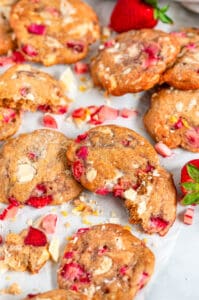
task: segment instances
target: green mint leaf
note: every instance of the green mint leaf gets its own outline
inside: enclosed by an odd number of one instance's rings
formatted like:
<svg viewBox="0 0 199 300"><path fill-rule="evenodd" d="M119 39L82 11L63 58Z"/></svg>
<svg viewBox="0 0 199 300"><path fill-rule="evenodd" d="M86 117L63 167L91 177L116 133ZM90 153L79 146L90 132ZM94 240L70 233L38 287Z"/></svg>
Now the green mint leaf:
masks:
<svg viewBox="0 0 199 300"><path fill-rule="evenodd" d="M150 5L151 5L151 6L156 8L158 4L157 0L144 0L144 2Z"/></svg>
<svg viewBox="0 0 199 300"><path fill-rule="evenodd" d="M188 164L187 167L187 171L189 175L195 182L199 183L199 168L198 168L191 164Z"/></svg>
<svg viewBox="0 0 199 300"><path fill-rule="evenodd" d="M182 183L182 186L188 191L195 191L193 192L198 191L199 193L199 183L187 182L186 183Z"/></svg>
<svg viewBox="0 0 199 300"><path fill-rule="evenodd" d="M197 204L199 203L199 192L195 193L188 194L183 198L182 203L182 204L186 205Z"/></svg>

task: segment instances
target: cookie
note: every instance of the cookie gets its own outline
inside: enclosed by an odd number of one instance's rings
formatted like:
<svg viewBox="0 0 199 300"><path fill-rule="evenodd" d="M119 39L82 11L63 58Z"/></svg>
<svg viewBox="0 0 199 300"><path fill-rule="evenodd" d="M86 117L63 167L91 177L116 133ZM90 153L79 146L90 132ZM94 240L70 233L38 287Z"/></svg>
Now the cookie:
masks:
<svg viewBox="0 0 199 300"><path fill-rule="evenodd" d="M187 30L180 32L178 37L181 42L182 48L174 65L165 72L160 79L160 84L165 82L174 87L178 89L186 90L195 89L199 89L199 53L198 55L199 49L199 29L187 29Z"/></svg>
<svg viewBox="0 0 199 300"><path fill-rule="evenodd" d="M94 127L86 133L77 137L77 138L69 147L67 153L67 157L71 165L73 175L78 182L79 180L85 188L100 195L106 195L111 192L115 197L120 197L124 200L124 204L129 209L130 215L130 222L135 223L140 223L146 233L152 233L156 232L163 236L167 232L175 220L176 212L176 192L172 177L169 173L162 169L159 163L157 154L152 146L145 139L135 132L127 128L111 125Z"/></svg>
<svg viewBox="0 0 199 300"><path fill-rule="evenodd" d="M171 88L160 89L160 90L152 96L151 107L147 112L144 117L144 123L147 130L152 137L157 141L161 141L171 148L181 147L190 151L195 152L199 152L199 90L185 91L175 89Z"/></svg>
<svg viewBox="0 0 199 300"><path fill-rule="evenodd" d="M60 288L75 290L84 294L90 299L101 300L132 300L136 294L149 280L153 272L154 266L154 255L141 241L120 225L112 224L102 224L93 226L89 228L82 228L78 230L71 241L67 244L58 272L58 284Z"/></svg>
<svg viewBox="0 0 199 300"><path fill-rule="evenodd" d="M38 109L44 111L60 114L64 113L67 111L70 100L66 97L63 84L59 82L49 74L34 68L29 65L25 64L15 65L11 67L3 73L0 77L0 105L10 107L10 108L26 110L34 111Z"/></svg>
<svg viewBox="0 0 199 300"><path fill-rule="evenodd" d="M8 202L11 197L21 203L29 205L38 208L50 204L54 205L64 203L78 196L82 189L80 185L73 178L66 160L65 153L71 141L61 133L51 130L40 129L31 133L23 134L14 139L10 139L6 144L4 144L0 152L0 201L6 203Z"/></svg>
<svg viewBox="0 0 199 300"><path fill-rule="evenodd" d="M5 237L5 241L1 247L0 245L0 257L1 267L7 270L21 272L28 271L32 273L38 273L40 269L44 266L46 262L50 259L50 255L48 251L48 243L46 238L44 234L40 230L32 228L24 230L19 234L14 233L10 233ZM42 236L42 241L39 240L40 246L36 246L34 240L39 237L40 239ZM30 241L30 234L34 234L33 241Z"/></svg>
<svg viewBox="0 0 199 300"><path fill-rule="evenodd" d="M14 49L16 45L15 41L13 37L13 33L7 18L7 11L9 8L0 7L0 55L3 55L9 53L7 52Z"/></svg>
<svg viewBox="0 0 199 300"><path fill-rule="evenodd" d="M42 293L36 294L33 295L33 294L28 295L24 300L30 300L28 299L35 300L43 300L41 299L48 300L46 299L51 300L88 300L88 299L85 295L77 293L77 292L70 291L59 289L55 289L57 290L54 290Z"/></svg>
<svg viewBox="0 0 199 300"><path fill-rule="evenodd" d="M15 134L19 128L21 123L21 113L18 111L11 109L0 107L0 141L4 140L11 136Z"/></svg>
<svg viewBox="0 0 199 300"><path fill-rule="evenodd" d="M90 6L80 0L54 0L49 2L48 0L32 1L31 6L29 0L19 0L14 6L11 13L11 17L10 21L17 38L19 47L25 55L26 59L31 61L40 62L47 66L61 63L72 64L82 59L87 55L89 45L99 39L99 25L97 16Z"/></svg>
<svg viewBox="0 0 199 300"><path fill-rule="evenodd" d="M161 74L165 71L168 66L174 62L180 50L180 46L177 40L177 38L167 33L161 31L149 29L145 29L137 31L130 31L116 36L114 40L106 42L98 54L93 60L91 64L91 72L95 86L102 86L108 93L117 96L127 93L134 93L150 89L159 82Z"/></svg>

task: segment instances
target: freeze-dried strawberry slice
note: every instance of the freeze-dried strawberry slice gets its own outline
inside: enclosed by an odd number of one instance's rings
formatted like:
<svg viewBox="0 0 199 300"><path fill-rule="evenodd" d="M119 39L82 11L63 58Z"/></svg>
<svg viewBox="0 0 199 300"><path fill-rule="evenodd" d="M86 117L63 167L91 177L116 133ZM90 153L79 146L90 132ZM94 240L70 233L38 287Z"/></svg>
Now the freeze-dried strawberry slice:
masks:
<svg viewBox="0 0 199 300"><path fill-rule="evenodd" d="M12 109L6 109L4 113L3 114L3 121L6 123L8 123L12 121L16 116L16 111Z"/></svg>
<svg viewBox="0 0 199 300"><path fill-rule="evenodd" d="M103 105L103 107L102 105L97 113L98 115L98 121L102 123L107 120L114 120L118 117L119 113L118 109L112 108L105 105Z"/></svg>
<svg viewBox="0 0 199 300"><path fill-rule="evenodd" d="M108 40L110 41L106 41L103 46L105 47L103 48L109 48L114 46L115 44L115 40Z"/></svg>
<svg viewBox="0 0 199 300"><path fill-rule="evenodd" d="M104 245L104 246L98 249L98 255L101 256L105 253L108 252L109 248L108 250L108 246Z"/></svg>
<svg viewBox="0 0 199 300"><path fill-rule="evenodd" d="M128 266L124 265L126 266L122 266L119 270L119 274L122 276L126 275L127 269L128 271Z"/></svg>
<svg viewBox="0 0 199 300"><path fill-rule="evenodd" d="M70 50L71 48L73 52L76 53L82 53L84 50L84 43L80 41L71 40L67 42L66 45Z"/></svg>
<svg viewBox="0 0 199 300"><path fill-rule="evenodd" d="M88 283L90 282L89 278L89 274L86 272L85 271L83 267L79 264L75 262L70 262L72 263L65 264L62 269L61 274L66 280L73 281L78 281L84 283Z"/></svg>
<svg viewBox="0 0 199 300"><path fill-rule="evenodd" d="M193 128L187 131L186 133L186 137L188 142L191 146L195 148L199 148L199 127L194 127L196 128Z"/></svg>
<svg viewBox="0 0 199 300"><path fill-rule="evenodd" d="M38 54L37 50L31 45L23 45L22 47L22 51L29 56L37 56Z"/></svg>
<svg viewBox="0 0 199 300"><path fill-rule="evenodd" d="M169 222L160 217L152 217L150 218L151 226L153 227L161 229L165 229L169 224Z"/></svg>
<svg viewBox="0 0 199 300"><path fill-rule="evenodd" d="M88 138L88 133L87 132L85 133L80 135L79 134L75 140L76 143L80 143L82 141L86 140L87 136Z"/></svg>
<svg viewBox="0 0 199 300"><path fill-rule="evenodd" d="M21 52L18 51L14 51L12 54L12 58L13 62L18 63L24 63L25 61L25 59Z"/></svg>
<svg viewBox="0 0 199 300"><path fill-rule="evenodd" d="M141 276L141 278L139 282L139 289L142 289L146 283L147 280L149 276L148 273L144 272L143 272Z"/></svg>
<svg viewBox="0 0 199 300"><path fill-rule="evenodd" d="M79 118L84 119L85 117L86 112L85 108L77 108L79 109L75 109L72 113L72 117L75 118Z"/></svg>
<svg viewBox="0 0 199 300"><path fill-rule="evenodd" d="M67 259L73 258L74 254L74 251L70 251L72 252L67 252L64 254L64 258Z"/></svg>
<svg viewBox="0 0 199 300"><path fill-rule="evenodd" d="M87 146L83 146L77 150L76 154L79 159L81 159L85 160L87 158L88 154L88 147Z"/></svg>
<svg viewBox="0 0 199 300"><path fill-rule="evenodd" d="M89 70L88 64L85 63L80 61L81 62L77 62L74 66L74 70L76 73L77 74L84 74L88 72Z"/></svg>
<svg viewBox="0 0 199 300"><path fill-rule="evenodd" d="M124 108L120 110L119 115L124 118L129 118L135 116L139 115L138 114L138 111L137 111L133 109L130 109Z"/></svg>
<svg viewBox="0 0 199 300"><path fill-rule="evenodd" d="M50 128L52 128L57 129L58 127L56 120L50 115L47 114L43 116L42 122L43 126Z"/></svg>
<svg viewBox="0 0 199 300"><path fill-rule="evenodd" d="M57 220L57 215L53 214L49 214L47 215L42 219L41 226L47 234L53 234L55 231Z"/></svg>
<svg viewBox="0 0 199 300"><path fill-rule="evenodd" d="M26 202L27 205L32 206L36 208L40 208L44 207L48 205L52 202L52 197L51 195L48 195L44 196L36 197L38 196L31 196Z"/></svg>
<svg viewBox="0 0 199 300"><path fill-rule="evenodd" d="M81 161L77 160L79 161L75 161L72 165L72 171L73 175L75 178L75 179L79 181L81 177L84 173L85 170L83 165Z"/></svg>
<svg viewBox="0 0 199 300"><path fill-rule="evenodd" d="M95 191L96 194L103 195L103 196L109 194L109 190L107 188L103 187L98 189Z"/></svg>
<svg viewBox="0 0 199 300"><path fill-rule="evenodd" d="M164 157L170 157L172 154L172 152L170 148L162 142L161 141L157 143L157 145L156 143L154 147L157 152Z"/></svg>
<svg viewBox="0 0 199 300"><path fill-rule="evenodd" d="M8 198L9 203L13 206L17 206L16 207L20 205L20 203L15 199L17 198L15 198L11 196L11 197Z"/></svg>
<svg viewBox="0 0 199 300"><path fill-rule="evenodd" d="M46 31L46 26L42 24L39 24L34 23L30 24L27 28L29 33L35 34L38 35L44 35Z"/></svg>
<svg viewBox="0 0 199 300"><path fill-rule="evenodd" d="M4 209L0 215L0 220L13 219L16 215L19 209L19 202L13 197L9 197L9 199L8 200L10 204Z"/></svg>
<svg viewBox="0 0 199 300"><path fill-rule="evenodd" d="M152 65L156 64L159 58L158 55L160 50L159 46L155 43L149 43L151 44L146 44L144 47L143 51L146 53L147 57L144 63L143 67L146 68L147 68Z"/></svg>
<svg viewBox="0 0 199 300"><path fill-rule="evenodd" d="M26 245L37 246L35 247L45 246L47 243L47 239L44 233L38 229L31 227L30 227L27 235L24 240L24 244Z"/></svg>
<svg viewBox="0 0 199 300"><path fill-rule="evenodd" d="M179 118L179 120L173 125L174 129L177 129L175 130L182 128L183 127L183 123L181 118Z"/></svg>
<svg viewBox="0 0 199 300"><path fill-rule="evenodd" d="M76 234L79 235L80 235L90 230L90 228L86 227L84 228L79 228Z"/></svg>

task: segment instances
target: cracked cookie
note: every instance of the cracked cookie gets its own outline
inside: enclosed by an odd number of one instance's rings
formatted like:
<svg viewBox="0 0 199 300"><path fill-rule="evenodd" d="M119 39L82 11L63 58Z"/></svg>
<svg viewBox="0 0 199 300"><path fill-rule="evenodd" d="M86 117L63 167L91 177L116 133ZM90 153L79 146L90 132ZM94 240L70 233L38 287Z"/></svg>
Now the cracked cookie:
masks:
<svg viewBox="0 0 199 300"><path fill-rule="evenodd" d="M82 189L80 185L75 181L70 171L68 164L66 160L65 153L71 142L71 140L66 137L61 133L51 130L40 129L31 133L23 134L15 138L11 139L2 146L0 153L0 176L1 180L0 199L1 202L8 203L11 197L18 201L19 203L29 205L38 208L48 205L62 204L78 196Z"/></svg>
<svg viewBox="0 0 199 300"><path fill-rule="evenodd" d="M161 235L165 235L174 222L176 215L176 191L171 174L160 167L157 153L147 140L132 130L126 128L113 125L106 126L99 126L91 129L83 135L78 136L69 147L67 151L67 157L71 165L73 176L87 189L100 195L105 195L112 193L114 197L119 197L124 200L124 204L128 209L130 213L130 223L140 223L146 233L153 233L157 232Z"/></svg>
<svg viewBox="0 0 199 300"><path fill-rule="evenodd" d="M74 63L82 59L87 55L89 45L99 39L100 32L98 19L92 8L87 4L80 0L54 0L49 2L48 0L32 1L30 6L30 0L19 0L14 6L11 12L11 17L10 21L17 38L19 47L24 54L27 60L38 62L42 62L44 65L48 66L61 63Z"/></svg>
<svg viewBox="0 0 199 300"><path fill-rule="evenodd" d="M144 243L134 236L120 225L112 224L102 224L93 226L89 228L80 228L66 247L64 253L58 272L58 283L60 288L68 289L80 292L86 295L89 299L102 300L132 300L138 291L147 284L153 272L155 259L153 253L146 247Z"/></svg>

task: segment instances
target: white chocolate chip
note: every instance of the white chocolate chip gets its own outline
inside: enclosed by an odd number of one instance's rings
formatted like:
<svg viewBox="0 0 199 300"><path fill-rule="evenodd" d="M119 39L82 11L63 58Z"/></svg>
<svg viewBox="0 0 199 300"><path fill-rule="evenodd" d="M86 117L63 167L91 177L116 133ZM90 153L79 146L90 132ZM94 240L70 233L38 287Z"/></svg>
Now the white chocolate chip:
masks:
<svg viewBox="0 0 199 300"><path fill-rule="evenodd" d="M18 182L23 183L31 181L34 177L36 173L36 169L30 164L26 163L22 164L19 164L17 169L17 173L16 174Z"/></svg>
<svg viewBox="0 0 199 300"><path fill-rule="evenodd" d="M71 94L71 95L75 93L73 92L77 92L77 90L78 84L73 72L70 67L67 67L63 73L62 73L60 77L60 81L63 83L67 93Z"/></svg>
<svg viewBox="0 0 199 300"><path fill-rule="evenodd" d="M138 210L137 211L139 215L143 214L146 210L146 202L145 201L141 201L140 203L139 201Z"/></svg>
<svg viewBox="0 0 199 300"><path fill-rule="evenodd" d="M181 102L177 102L175 107L176 107L177 112L182 112L183 108L183 103Z"/></svg>
<svg viewBox="0 0 199 300"><path fill-rule="evenodd" d="M95 270L94 270L93 274L95 275L99 275L103 274L107 272L111 269L112 265L112 259L107 256L103 256L102 258L102 262L101 263L100 268L99 268Z"/></svg>
<svg viewBox="0 0 199 300"><path fill-rule="evenodd" d="M137 192L131 188L127 190L126 190L123 195L124 195L124 198L128 200L135 201L137 197Z"/></svg>
<svg viewBox="0 0 199 300"><path fill-rule="evenodd" d="M56 262L58 261L59 257L59 239L55 237L51 240L49 247L49 252L53 261Z"/></svg>
<svg viewBox="0 0 199 300"><path fill-rule="evenodd" d="M97 170L93 168L92 168L88 169L88 170L86 174L86 177L89 182L94 182L92 181L96 178L97 174Z"/></svg>
<svg viewBox="0 0 199 300"><path fill-rule="evenodd" d="M124 249L123 246L123 242L121 238L119 237L118 236L115 240L116 246L118 250L123 250Z"/></svg>

